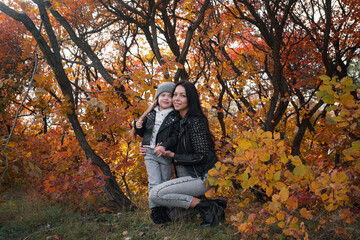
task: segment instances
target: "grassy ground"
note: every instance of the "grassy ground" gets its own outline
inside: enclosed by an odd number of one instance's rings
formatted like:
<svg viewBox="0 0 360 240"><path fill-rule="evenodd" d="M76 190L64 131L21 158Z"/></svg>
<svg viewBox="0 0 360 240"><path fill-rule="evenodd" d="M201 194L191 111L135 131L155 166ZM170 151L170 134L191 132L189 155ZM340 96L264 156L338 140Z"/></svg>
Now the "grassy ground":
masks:
<svg viewBox="0 0 360 240"><path fill-rule="evenodd" d="M7 191L1 195L0 210L0 239L21 239L25 240L44 239L48 240L57 239L127 239L125 240L146 239L166 240L207 239L237 239L230 225L222 224L213 228L199 228L198 226L201 220L198 216L188 219L172 223L166 226L153 224L148 217L149 213L147 209L140 209L134 212L112 213L99 213L95 210L91 210L84 212L74 212L72 206L56 203L51 203L27 197L25 193L18 191Z"/></svg>
<svg viewBox="0 0 360 240"><path fill-rule="evenodd" d="M15 239L24 240L62 240L66 239L73 240L92 239L96 240L115 239L134 240L138 239L145 240L185 240L189 239L194 240L231 240L242 239L241 234L236 234L231 225L226 222L212 228L200 228L199 226L201 219L197 216L166 225L157 225L151 222L146 202L136 204L140 208L135 212L107 213L99 213L96 208L85 211L74 211L74 207L69 204L53 203L33 198L28 198L26 192L17 190L15 191L6 191L0 195L0 240L11 240ZM360 219L348 226L339 217L333 216L327 224L328 229L318 229L316 225L309 228L309 239L326 240L330 240L360 239ZM283 235L280 228L275 226L268 232L269 239L295 239ZM348 235L337 234L336 231L340 226L347 230ZM262 239L261 231L257 236L249 237L246 239Z"/></svg>

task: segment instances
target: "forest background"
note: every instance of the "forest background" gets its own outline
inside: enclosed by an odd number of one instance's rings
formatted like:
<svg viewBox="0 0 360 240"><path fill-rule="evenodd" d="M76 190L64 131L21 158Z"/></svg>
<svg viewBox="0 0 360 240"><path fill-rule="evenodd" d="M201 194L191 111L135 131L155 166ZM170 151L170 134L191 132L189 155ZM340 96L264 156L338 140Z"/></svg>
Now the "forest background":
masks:
<svg viewBox="0 0 360 240"><path fill-rule="evenodd" d="M207 196L221 196L229 199L228 220L244 238L260 234L265 238L269 228L278 228L284 237L309 238L309 230L326 230L337 236L351 238L354 230L348 227L360 217L360 74L360 2L353 0L288 0L284 1L266 0L157 0L142 1L102 0L37 0L27 1L0 1L0 91L1 191L20 183L37 191L37 196L48 201L71 201L81 209L95 203L98 197L103 194L119 209L135 209L137 200L147 197L147 177L143 159L138 150L140 140L131 137L132 121L146 109L156 90L155 86L165 81L189 80L195 82L217 143L218 155L221 160L211 172L209 180L215 187Z"/></svg>

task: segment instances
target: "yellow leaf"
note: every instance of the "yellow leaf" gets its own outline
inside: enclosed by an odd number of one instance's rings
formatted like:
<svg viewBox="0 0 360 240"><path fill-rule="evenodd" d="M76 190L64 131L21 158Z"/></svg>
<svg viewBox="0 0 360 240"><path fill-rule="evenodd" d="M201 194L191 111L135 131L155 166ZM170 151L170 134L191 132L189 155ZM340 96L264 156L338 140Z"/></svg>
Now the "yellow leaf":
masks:
<svg viewBox="0 0 360 240"><path fill-rule="evenodd" d="M272 224L276 222L276 218L275 217L271 217L267 219L266 220L266 224L269 224L267 225Z"/></svg>
<svg viewBox="0 0 360 240"><path fill-rule="evenodd" d="M218 171L220 171L222 166L222 163L220 161L215 164L215 169Z"/></svg>
<svg viewBox="0 0 360 240"><path fill-rule="evenodd" d="M345 107L350 108L352 108L356 106L355 104L354 97L349 93L347 93L345 94L341 96L340 95L340 99L341 103L343 103Z"/></svg>
<svg viewBox="0 0 360 240"><path fill-rule="evenodd" d="M330 198L329 197L328 195L324 193L324 194L321 195L322 200L325 201Z"/></svg>
<svg viewBox="0 0 360 240"><path fill-rule="evenodd" d="M267 188L266 186L266 192L267 196L271 196L272 192L273 194L273 190L272 186L268 186Z"/></svg>
<svg viewBox="0 0 360 240"><path fill-rule="evenodd" d="M272 197L272 201L275 202L276 202L280 199L280 195L278 194L274 194Z"/></svg>
<svg viewBox="0 0 360 240"><path fill-rule="evenodd" d="M68 74L74 71L71 67L69 67L65 69L65 72Z"/></svg>
<svg viewBox="0 0 360 240"><path fill-rule="evenodd" d="M289 197L289 191L287 187L283 187L280 192L279 194L280 196L280 201L283 202L287 201L287 200Z"/></svg>
<svg viewBox="0 0 360 240"><path fill-rule="evenodd" d="M293 226L297 224L295 223L297 223L299 219L297 217L293 217L290 224L291 225Z"/></svg>
<svg viewBox="0 0 360 240"><path fill-rule="evenodd" d="M353 80L349 77L345 77L341 79L341 85L345 86L353 83Z"/></svg>
<svg viewBox="0 0 360 240"><path fill-rule="evenodd" d="M230 180L222 180L224 181L220 181L219 184L220 185L223 187L230 187L232 185L232 181Z"/></svg>
<svg viewBox="0 0 360 240"><path fill-rule="evenodd" d="M302 208L300 211L301 217L306 219L310 220L314 217L313 216L310 211L309 212L306 208Z"/></svg>
<svg viewBox="0 0 360 240"><path fill-rule="evenodd" d="M246 198L243 202L243 203L245 206L249 204L250 200L250 198Z"/></svg>
<svg viewBox="0 0 360 240"><path fill-rule="evenodd" d="M275 181L279 181L281 176L281 171L277 171L274 175L273 178Z"/></svg>
<svg viewBox="0 0 360 240"><path fill-rule="evenodd" d="M329 212L330 212L337 209L338 207L338 205L336 204L330 203L332 204L326 205L325 204L325 209Z"/></svg>
<svg viewBox="0 0 360 240"><path fill-rule="evenodd" d="M259 158L260 158L260 161L265 162L269 161L271 156L269 155L271 154L265 153L263 154L261 154Z"/></svg>
<svg viewBox="0 0 360 240"><path fill-rule="evenodd" d="M268 131L267 132L263 132L262 135L263 138L266 139L272 139L273 135L272 132Z"/></svg>
<svg viewBox="0 0 360 240"><path fill-rule="evenodd" d="M280 190L284 187L286 187L286 186L283 182L279 181L275 181L277 182L273 182L275 183L273 184L276 189Z"/></svg>
<svg viewBox="0 0 360 240"><path fill-rule="evenodd" d="M296 197L292 196L290 197L289 197L286 203L286 206L289 211L293 211L297 209L298 205L298 201Z"/></svg>
<svg viewBox="0 0 360 240"><path fill-rule="evenodd" d="M345 202L349 201L349 197L347 195L343 194L338 194L334 196L336 197L335 198L338 202L342 201Z"/></svg>
<svg viewBox="0 0 360 240"><path fill-rule="evenodd" d="M285 152L283 152L279 155L280 157L280 162L282 162L284 164L288 163L289 160L286 155Z"/></svg>
<svg viewBox="0 0 360 240"><path fill-rule="evenodd" d="M284 228L285 226L285 222L284 221L280 221L279 223L278 221L278 225L280 228Z"/></svg>
<svg viewBox="0 0 360 240"><path fill-rule="evenodd" d="M277 219L280 221L284 220L285 218L285 214L282 210L280 213L279 211L276 215Z"/></svg>
<svg viewBox="0 0 360 240"><path fill-rule="evenodd" d="M268 207L269 213L273 215L274 214L279 211L280 207L280 203L276 202L270 202L269 206Z"/></svg>
<svg viewBox="0 0 360 240"><path fill-rule="evenodd" d="M315 181L313 181L310 185L310 190L316 193L317 195L323 188L323 186L322 185Z"/></svg>
<svg viewBox="0 0 360 240"><path fill-rule="evenodd" d="M293 235L293 231L292 230L287 228L288 229L284 229L283 232L284 234L289 236Z"/></svg>
<svg viewBox="0 0 360 240"><path fill-rule="evenodd" d="M294 156L293 158L292 156L291 163L295 166L303 165L303 164L300 158L298 157L300 156Z"/></svg>
<svg viewBox="0 0 360 240"><path fill-rule="evenodd" d="M11 148L14 148L17 144L14 142L9 142L7 146Z"/></svg>
<svg viewBox="0 0 360 240"><path fill-rule="evenodd" d="M209 176L216 176L218 172L215 168L213 168L208 171Z"/></svg>
<svg viewBox="0 0 360 240"><path fill-rule="evenodd" d="M348 176L343 172L339 172L336 171L332 172L331 176L331 180L337 184L340 184L348 180Z"/></svg>
<svg viewBox="0 0 360 240"><path fill-rule="evenodd" d="M218 183L215 177L211 176L207 176L209 177L207 178L209 182L209 183L211 186L215 186L219 184Z"/></svg>
<svg viewBox="0 0 360 240"><path fill-rule="evenodd" d="M248 181L249 186L252 187L258 183L259 179L259 177L257 176L251 176L249 180Z"/></svg>

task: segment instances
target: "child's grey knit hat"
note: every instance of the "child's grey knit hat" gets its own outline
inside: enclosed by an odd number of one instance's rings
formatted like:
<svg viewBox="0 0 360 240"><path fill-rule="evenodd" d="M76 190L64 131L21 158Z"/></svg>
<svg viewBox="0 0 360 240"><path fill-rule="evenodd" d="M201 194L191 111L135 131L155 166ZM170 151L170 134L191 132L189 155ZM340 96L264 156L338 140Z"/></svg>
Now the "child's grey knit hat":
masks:
<svg viewBox="0 0 360 240"><path fill-rule="evenodd" d="M156 99L157 99L159 95L163 92L168 92L172 94L175 88L175 84L171 82L165 82L161 84L160 84L157 89L156 91L155 98Z"/></svg>

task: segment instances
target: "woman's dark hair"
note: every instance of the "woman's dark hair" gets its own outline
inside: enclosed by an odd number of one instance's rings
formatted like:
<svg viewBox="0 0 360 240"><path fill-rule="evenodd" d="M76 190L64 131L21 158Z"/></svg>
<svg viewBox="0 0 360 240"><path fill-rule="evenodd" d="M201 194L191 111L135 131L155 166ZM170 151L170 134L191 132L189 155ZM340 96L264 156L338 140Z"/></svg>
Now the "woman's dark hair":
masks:
<svg viewBox="0 0 360 240"><path fill-rule="evenodd" d="M215 144L214 142L214 138L210 130L208 120L202 109L200 101L198 92L194 84L188 81L179 81L175 86L175 90L177 86L183 86L185 89L187 99L188 109L187 115L190 117L195 116L199 117L204 121L207 128L207 132L209 133L210 139L209 137L211 147L214 148Z"/></svg>

